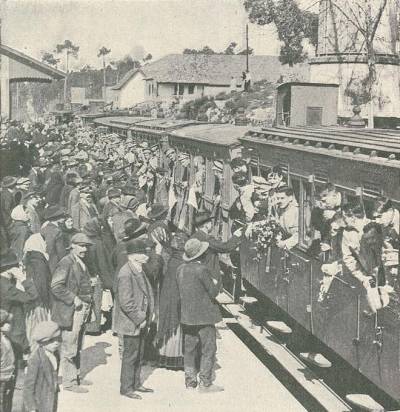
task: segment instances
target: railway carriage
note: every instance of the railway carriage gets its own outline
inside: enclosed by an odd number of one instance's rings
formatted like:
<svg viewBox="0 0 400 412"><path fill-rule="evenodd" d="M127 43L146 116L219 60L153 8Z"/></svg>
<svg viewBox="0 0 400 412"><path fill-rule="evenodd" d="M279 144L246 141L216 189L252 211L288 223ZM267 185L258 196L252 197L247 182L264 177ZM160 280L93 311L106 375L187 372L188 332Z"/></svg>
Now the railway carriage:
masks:
<svg viewBox="0 0 400 412"><path fill-rule="evenodd" d="M130 128L136 123L142 122L151 119L145 117L123 116L111 116L107 117L98 117L93 120L93 124L96 128L101 127L107 128L109 133L114 133L118 134L121 138L126 138L130 136Z"/></svg>
<svg viewBox="0 0 400 412"><path fill-rule="evenodd" d="M345 202L354 200L362 202L367 213L371 210L374 199L382 195L392 199L396 207L400 208L400 135L397 131L342 128L337 127L315 128L300 127L257 129L228 125L199 124L188 121L173 121L162 119L131 118L122 121L115 118L111 121L97 118L95 122L122 136L130 136L137 141L160 145L160 165L171 167L170 176L175 198L174 224L191 233L194 210L209 210L215 218L215 235L226 240L230 235L229 209L238 195L232 185L232 172L228 162L241 154L250 160L250 175L266 177L273 166L280 166L293 190L299 206L299 243L294 249L284 252L273 246L260 258L252 241L246 240L242 242L240 253L241 274L231 270L232 265L227 255L220 258L225 274L223 278L225 291L233 297L238 298L242 282L248 293L253 293L269 306L264 312L280 316L296 332L300 334L307 351L308 337L322 344L320 351L339 355L338 359L343 359L394 399L400 399L400 287L397 279L392 279L397 293L388 306L378 311L377 315L365 316L366 299L360 287L337 278L333 280L325 300L321 302L320 295L323 276L321 265L331 259L330 252L324 252L317 256L308 252L314 236L311 215L318 190L329 181L340 191ZM163 153L167 147L176 150L176 161L169 165ZM216 161L222 162L222 173L218 186L214 166ZM186 155L188 160L186 166L181 165ZM219 190L220 204L215 202Z"/></svg>
<svg viewBox="0 0 400 412"><path fill-rule="evenodd" d="M148 119L144 121L137 122L129 128L129 134L137 143L146 142L151 146L158 145L160 150L159 165L164 166L166 162L164 152L169 145L169 133L174 130L180 129L198 122L186 120L156 119Z"/></svg>
<svg viewBox="0 0 400 412"><path fill-rule="evenodd" d="M364 204L367 214L375 197L382 195L391 198L398 209L400 205L400 134L395 132L358 130L338 128L314 129L306 128L272 128L251 132L240 139L244 149L251 157L251 170L253 175L265 176L272 166L281 166L299 204L299 245L287 253L272 246L270 252L260 260L256 258L254 245L245 241L241 247L241 257L242 275L246 284L276 304L287 315L285 319L294 328L306 329L395 399L400 399L400 310L398 296L393 296L389 305L378 311L377 315L366 316L366 295L359 287L337 278L332 281L328 303L321 304L319 297L322 277L321 265L330 259L329 252L321 253L318 257L307 254L313 238L313 229L311 225L311 210L319 187L328 182L335 184L346 201L356 200ZM392 279L396 294L400 293L398 281Z"/></svg>
<svg viewBox="0 0 400 412"><path fill-rule="evenodd" d="M192 218L196 210L208 210L214 218L214 236L226 241L230 236L231 222L229 218L229 210L237 194L231 183L232 172L230 165L230 160L241 155L241 148L238 138L246 133L249 129L243 126L204 124L189 126L173 132L169 136L169 145L177 150L178 159L180 154L185 153L189 154L190 158L188 181L187 188L183 183L185 179L185 171L181 164L177 161L174 177L174 183L177 188L177 203L186 209L186 218L183 222L184 229L191 233L193 229ZM238 295L240 283L240 273L236 272L228 255L222 255L221 262L224 274L223 281L225 291L231 296ZM195 199L192 190L196 187ZM179 225L179 219L174 222Z"/></svg>

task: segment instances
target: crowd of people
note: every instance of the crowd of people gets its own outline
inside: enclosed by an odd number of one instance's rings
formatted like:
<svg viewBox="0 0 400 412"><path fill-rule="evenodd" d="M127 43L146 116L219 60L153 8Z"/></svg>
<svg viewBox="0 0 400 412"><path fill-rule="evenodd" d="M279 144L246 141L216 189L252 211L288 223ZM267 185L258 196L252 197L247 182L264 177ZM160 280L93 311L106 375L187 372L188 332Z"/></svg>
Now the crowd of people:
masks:
<svg viewBox="0 0 400 412"><path fill-rule="evenodd" d="M213 207L207 211L203 204L205 161L199 156L193 160L195 178L189 179L190 155L186 153L98 131L75 122L58 126L42 123L27 125L10 124L1 131L2 150L19 147L22 158L14 158L1 180L0 225L1 254L0 258L1 390L1 411L10 412L17 374L24 374L23 399L27 411L55 411L58 388L58 373L62 376L62 389L79 393L86 393L91 382L80 375L80 354L85 333L101 334L111 328L119 342L121 362L120 394L133 399L140 399L143 392L153 392L141 381L141 366L144 361L172 369L184 369L186 389L199 388L199 392L217 392L224 389L215 383L217 325L222 319L215 297L223 290L219 253L230 253L233 267L240 267L238 248L244 237L254 238L259 222L265 222L263 228L278 227L269 241L285 252L299 244L299 208L293 188L280 167L273 167L266 176L252 176L247 160L239 157L231 161L232 183L238 194L229 211L233 233L226 242L215 236L215 226L220 222L224 163L218 159L213 162L214 184ZM365 288L371 287L371 273L376 269L398 279L399 212L388 199L377 199L369 221L362 206L346 203L334 186L327 183L319 192L319 198L311 215L311 226L318 244L313 253L330 252L331 260L326 263L325 272L332 275L333 268L346 267ZM195 212L190 233L187 229L189 204ZM176 164L181 166L180 184L175 183ZM377 278L381 287L388 281L387 275ZM258 240L266 241L258 232ZM334 240L341 245L334 248ZM342 235L337 242L337 231Z"/></svg>
<svg viewBox="0 0 400 412"><path fill-rule="evenodd" d="M213 216L205 211L196 214L193 236L181 229L187 218L185 200L178 201L178 189L170 182L174 172L170 168L177 160L177 154L171 148L165 152L167 166L160 167L160 147L125 139L73 123L59 126L44 124L20 125L14 123L2 130L2 150L23 144L25 159L16 159L7 168L20 173L6 174L1 181L1 201L0 208L2 249L0 258L1 318L1 411L10 411L17 374L24 374L23 399L26 410L53 411L57 401L58 381L57 374L61 375L63 389L84 394L92 383L80 375L80 354L85 333L99 334L111 329L118 338L121 361L120 394L133 399L140 399L140 393L154 391L142 385L140 372L143 359L161 367L185 370L186 388L199 387L200 392L222 391L222 387L213 384L216 358L216 324L222 320L215 298L221 290L221 277L218 262L218 254L238 247L241 230L237 230L231 241L223 242L211 236ZM186 168L189 164L188 157L181 154L178 159Z"/></svg>

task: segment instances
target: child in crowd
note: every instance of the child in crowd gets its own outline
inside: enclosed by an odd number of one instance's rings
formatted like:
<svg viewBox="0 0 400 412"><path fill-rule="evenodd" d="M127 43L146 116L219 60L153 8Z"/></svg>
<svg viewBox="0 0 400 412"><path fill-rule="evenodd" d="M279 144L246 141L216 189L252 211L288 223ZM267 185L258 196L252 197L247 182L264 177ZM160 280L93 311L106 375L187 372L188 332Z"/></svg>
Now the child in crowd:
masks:
<svg viewBox="0 0 400 412"><path fill-rule="evenodd" d="M0 335L1 339L0 346L0 353L1 357L0 364L0 412L11 412L13 395L15 384L15 357L11 342L7 336L7 334L11 329L11 325L12 315L3 309L0 309Z"/></svg>
<svg viewBox="0 0 400 412"><path fill-rule="evenodd" d="M55 353L59 348L61 340L61 333L57 324L52 321L45 321L37 324L33 332L33 339L40 345L32 355L28 363L27 373L25 377L23 398L26 412L56 412L57 408L57 394L59 390L57 377L58 363Z"/></svg>

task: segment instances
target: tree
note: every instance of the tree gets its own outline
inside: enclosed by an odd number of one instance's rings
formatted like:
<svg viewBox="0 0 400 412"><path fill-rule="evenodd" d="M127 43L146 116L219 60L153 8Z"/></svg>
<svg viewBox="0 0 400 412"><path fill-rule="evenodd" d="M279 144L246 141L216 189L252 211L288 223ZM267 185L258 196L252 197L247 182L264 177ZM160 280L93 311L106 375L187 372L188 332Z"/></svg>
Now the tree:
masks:
<svg viewBox="0 0 400 412"><path fill-rule="evenodd" d="M303 40L307 38L316 48L318 33L318 15L307 11L302 11L298 6L295 0L244 0L244 5L246 10L249 14L250 21L259 25L266 25L274 23L276 27L279 39L283 44L280 51L280 61L284 64L292 65L305 61L306 55L303 49Z"/></svg>
<svg viewBox="0 0 400 412"><path fill-rule="evenodd" d="M111 61L110 63L117 71L117 81L129 71L133 69L136 69L141 67L141 65L140 61L136 60L129 55L127 55L121 59Z"/></svg>
<svg viewBox="0 0 400 412"><path fill-rule="evenodd" d="M183 50L183 54L205 54L210 55L214 54L237 55L243 55L247 54L247 50L245 49L235 53L235 50L238 45L236 42L232 42L221 52L216 52L208 46L207 45L202 48L203 49L197 49L199 50L187 48ZM249 55L253 54L253 49L249 47Z"/></svg>
<svg viewBox="0 0 400 412"><path fill-rule="evenodd" d="M67 87L69 72L69 56L71 55L72 57L77 58L79 50L79 46L74 45L70 40L65 40L64 43L58 44L57 43L56 48L55 52L58 54L61 54L65 53L65 58L66 76L64 82L64 102L68 101L67 100Z"/></svg>
<svg viewBox="0 0 400 412"><path fill-rule="evenodd" d="M237 43L235 42L231 42L228 46L224 51L224 54L229 55L234 55L235 53L235 48L237 47Z"/></svg>
<svg viewBox="0 0 400 412"><path fill-rule="evenodd" d="M363 0L354 0L351 2L346 2L345 7L337 1L329 0L332 5L341 15L349 23L353 26L357 34L361 34L362 42L359 52L365 55L366 61L368 68L368 75L366 79L361 80L361 84L366 90L366 99L369 104L368 123L369 128L374 128L374 110L375 84L377 79L376 70L376 53L374 44L376 39L376 34L384 12L388 2L387 0L379 0L374 2L374 11L372 8L372 4Z"/></svg>
<svg viewBox="0 0 400 412"><path fill-rule="evenodd" d="M213 49L206 45L203 48L198 50L194 49L190 49L188 48L184 49L183 54L206 54L208 55L217 54Z"/></svg>
<svg viewBox="0 0 400 412"><path fill-rule="evenodd" d="M235 54L240 55L253 55L254 53L254 49L250 47L248 49L248 52L246 48L245 48L239 52Z"/></svg>
<svg viewBox="0 0 400 412"><path fill-rule="evenodd" d="M109 49L104 46L99 49L97 56L102 58L103 70L103 98L105 103L107 102L106 99L106 73L105 56L111 52L111 49Z"/></svg>
<svg viewBox="0 0 400 412"><path fill-rule="evenodd" d="M60 59L57 59L54 55L53 53L47 52L43 52L42 55L42 62L47 64L51 66L53 66L57 68L57 65L60 61Z"/></svg>

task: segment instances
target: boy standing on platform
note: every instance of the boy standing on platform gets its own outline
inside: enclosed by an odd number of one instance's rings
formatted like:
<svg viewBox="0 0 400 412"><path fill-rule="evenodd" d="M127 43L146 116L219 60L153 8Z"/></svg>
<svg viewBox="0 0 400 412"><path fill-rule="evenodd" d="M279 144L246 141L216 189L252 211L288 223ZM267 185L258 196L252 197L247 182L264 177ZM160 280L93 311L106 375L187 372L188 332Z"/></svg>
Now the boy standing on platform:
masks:
<svg viewBox="0 0 400 412"><path fill-rule="evenodd" d="M34 330L33 335L33 339L38 343L39 347L32 355L28 363L27 373L25 377L23 397L25 409L28 412L34 411L41 412L56 412L57 408L57 394L59 390L57 378L58 362L55 353L60 348L61 334L60 329L56 323L52 321L45 321L38 324Z"/></svg>

